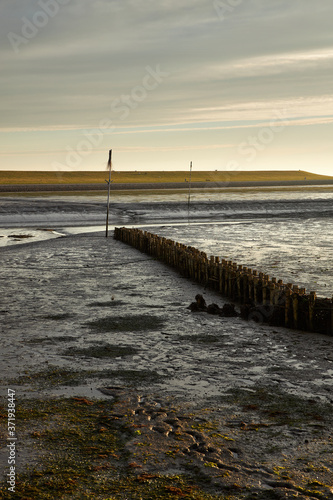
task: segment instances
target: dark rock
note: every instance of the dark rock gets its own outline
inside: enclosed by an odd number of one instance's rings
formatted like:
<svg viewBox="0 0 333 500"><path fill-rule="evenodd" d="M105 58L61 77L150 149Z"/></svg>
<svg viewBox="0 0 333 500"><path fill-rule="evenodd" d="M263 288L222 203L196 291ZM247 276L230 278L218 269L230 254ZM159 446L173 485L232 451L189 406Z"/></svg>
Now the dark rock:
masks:
<svg viewBox="0 0 333 500"><path fill-rule="evenodd" d="M222 308L221 315L225 317L237 317L238 315L238 314L235 309L235 305L231 303L225 303Z"/></svg>
<svg viewBox="0 0 333 500"><path fill-rule="evenodd" d="M247 320L248 320L251 309L252 307L253 309L253 305L249 303L245 303L247 304L242 304L240 308L240 314L242 319Z"/></svg>
<svg viewBox="0 0 333 500"><path fill-rule="evenodd" d="M203 311L213 315L218 315L224 317L235 317L240 316L235 309L235 305L231 303L225 303L221 309L217 304L213 303L207 306L205 300L202 295L198 294L195 297L195 302L191 303L188 308L193 312L201 312Z"/></svg>
<svg viewBox="0 0 333 500"><path fill-rule="evenodd" d="M221 313L221 311L220 307L216 304L213 303L213 304L208 305L207 309L207 313L210 314L217 315Z"/></svg>
<svg viewBox="0 0 333 500"><path fill-rule="evenodd" d="M199 309L206 310L207 310L206 302L202 295L198 294L195 297L196 302L199 308Z"/></svg>
<svg viewBox="0 0 333 500"><path fill-rule="evenodd" d="M271 305L262 305L254 306L254 304L246 303L241 306L241 317L245 320L251 320L257 323L271 323L272 318L275 313L280 317L280 312ZM281 323L280 319L278 323Z"/></svg>
<svg viewBox="0 0 333 500"><path fill-rule="evenodd" d="M247 319L250 320L254 321L257 323L269 323L273 312L273 307L269 305L258 305L260 306L253 307L250 309L249 314Z"/></svg>
<svg viewBox="0 0 333 500"><path fill-rule="evenodd" d="M189 307L189 309L193 312L203 311L207 311L207 307L206 302L202 295L198 294L195 297L196 302L191 303Z"/></svg>

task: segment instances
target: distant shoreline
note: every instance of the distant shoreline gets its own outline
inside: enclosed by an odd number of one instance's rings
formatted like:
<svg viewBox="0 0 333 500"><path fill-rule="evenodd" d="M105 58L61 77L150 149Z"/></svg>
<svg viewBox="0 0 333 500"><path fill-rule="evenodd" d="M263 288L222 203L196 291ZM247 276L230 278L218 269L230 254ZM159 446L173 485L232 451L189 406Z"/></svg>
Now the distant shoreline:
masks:
<svg viewBox="0 0 333 500"><path fill-rule="evenodd" d="M333 185L333 179L320 179L316 180L292 180L270 181L251 181L217 182L191 182L191 189L206 189L254 187L314 186L325 185ZM24 184L0 185L0 192L5 193L52 192L71 191L107 191L107 183L84 183L82 184ZM111 183L111 190L115 191L126 190L162 190L185 189L189 188L189 182L167 182L165 183Z"/></svg>

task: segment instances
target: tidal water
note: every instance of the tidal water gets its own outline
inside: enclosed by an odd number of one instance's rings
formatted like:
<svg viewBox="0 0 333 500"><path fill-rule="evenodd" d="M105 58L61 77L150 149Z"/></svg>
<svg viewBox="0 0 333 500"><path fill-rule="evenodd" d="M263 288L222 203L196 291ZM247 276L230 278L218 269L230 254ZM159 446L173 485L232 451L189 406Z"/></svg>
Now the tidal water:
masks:
<svg viewBox="0 0 333 500"><path fill-rule="evenodd" d="M296 187L276 190L248 189L201 192L193 191L189 200L188 193L180 192L153 194L112 194L109 219L109 235L112 236L112 227L117 226L137 226L179 242L191 245L212 255L219 256L267 274L278 279L304 287L309 291L316 291L319 296L331 297L333 293L333 188L317 188L309 191ZM0 246L20 245L66 235L92 232L105 231L106 207L106 195L57 195L42 196L6 196L0 198Z"/></svg>

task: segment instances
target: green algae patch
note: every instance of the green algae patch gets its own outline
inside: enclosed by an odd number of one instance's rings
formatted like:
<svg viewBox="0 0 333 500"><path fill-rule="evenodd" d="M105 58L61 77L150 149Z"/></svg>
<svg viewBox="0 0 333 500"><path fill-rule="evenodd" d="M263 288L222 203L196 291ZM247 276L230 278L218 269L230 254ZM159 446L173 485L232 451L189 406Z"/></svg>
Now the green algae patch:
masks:
<svg viewBox="0 0 333 500"><path fill-rule="evenodd" d="M246 411L257 411L267 418L274 420L277 424L298 425L305 424L311 422L324 423L328 424L333 422L333 405L315 400L304 398L293 394L285 393L275 386L260 386L251 392L240 389L232 389L226 397L227 401L238 404Z"/></svg>
<svg viewBox="0 0 333 500"><path fill-rule="evenodd" d="M91 401L85 398L72 398L70 399L58 399L42 401L38 400L24 400L19 402L17 406L17 433L20 437L21 444L26 439L29 443L29 457L26 461L25 470L17 475L15 495L11 492L6 492L3 486L0 498L20 499L25 498L43 499L60 498L93 498L93 496L83 496L93 488L99 493L105 493L103 471L116 470L118 465L125 456L120 439L116 432L103 425L112 404L104 401ZM38 459L36 465L32 468L29 464L34 462L34 458ZM82 497L77 493L82 491Z"/></svg>
<svg viewBox="0 0 333 500"><path fill-rule="evenodd" d="M17 406L17 431L22 446L25 442L29 442L29 457L22 461L16 480L15 492L8 491L6 481L0 484L0 498L4 500L32 499L39 500L96 499L123 499L127 498L159 500L169 500L177 498L186 498L196 500L221 500L227 498L220 495L212 495L202 490L191 477L171 475L167 476L142 472L134 473L128 461L128 454L126 450L126 439L122 432L110 418L113 407L112 401L101 401L78 398L43 400L20 400Z"/></svg>
<svg viewBox="0 0 333 500"><path fill-rule="evenodd" d="M119 332L131 332L146 331L160 329L164 324L164 320L159 317L148 315L129 315L125 316L112 316L98 319L87 323L87 324L94 333Z"/></svg>
<svg viewBox="0 0 333 500"><path fill-rule="evenodd" d="M143 370L130 370L120 369L118 370L102 370L104 371L94 373L93 376L103 379L109 379L112 383L115 379L119 379L128 384L129 386L134 387L138 384L147 383L155 383L161 381L165 378L164 376L159 374L155 371Z"/></svg>
<svg viewBox="0 0 333 500"><path fill-rule="evenodd" d="M127 383L130 387L134 387L144 384L150 384L162 381L165 377L153 370L110 369L98 370L73 370L50 365L47 369L32 373L30 372L15 379L8 381L13 385L28 385L40 390L61 387L73 387L87 384L88 381L95 380L103 380L103 383L112 383L116 380ZM81 352L81 356L96 358L103 357L103 353L98 348L90 350L66 351L66 355L70 352L74 356ZM119 355L123 356L132 354L131 347L116 347L106 355L111 358Z"/></svg>
<svg viewBox="0 0 333 500"><path fill-rule="evenodd" d="M82 384L86 378L90 375L91 372L67 369L54 366L49 366L48 369L33 373L28 373L10 381L12 384L19 385L17 384L23 385L27 384L40 388L38 389L64 386L76 386Z"/></svg>

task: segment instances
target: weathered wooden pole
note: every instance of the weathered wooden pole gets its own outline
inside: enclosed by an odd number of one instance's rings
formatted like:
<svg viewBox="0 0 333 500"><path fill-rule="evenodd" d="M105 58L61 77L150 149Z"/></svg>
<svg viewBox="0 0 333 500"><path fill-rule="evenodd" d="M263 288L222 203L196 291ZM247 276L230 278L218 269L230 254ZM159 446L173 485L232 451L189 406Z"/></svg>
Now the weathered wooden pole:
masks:
<svg viewBox="0 0 333 500"><path fill-rule="evenodd" d="M189 220L190 206L191 189L191 182L192 166L192 160L190 163L190 169L189 180L189 184L188 201L188 218Z"/></svg>
<svg viewBox="0 0 333 500"><path fill-rule="evenodd" d="M109 158L108 162L107 167L109 171L109 180L105 182L108 182L108 187L107 206L106 225L106 237L108 237L108 233L109 217L109 207L110 191L111 179L112 159L112 150L113 149L109 150Z"/></svg>

